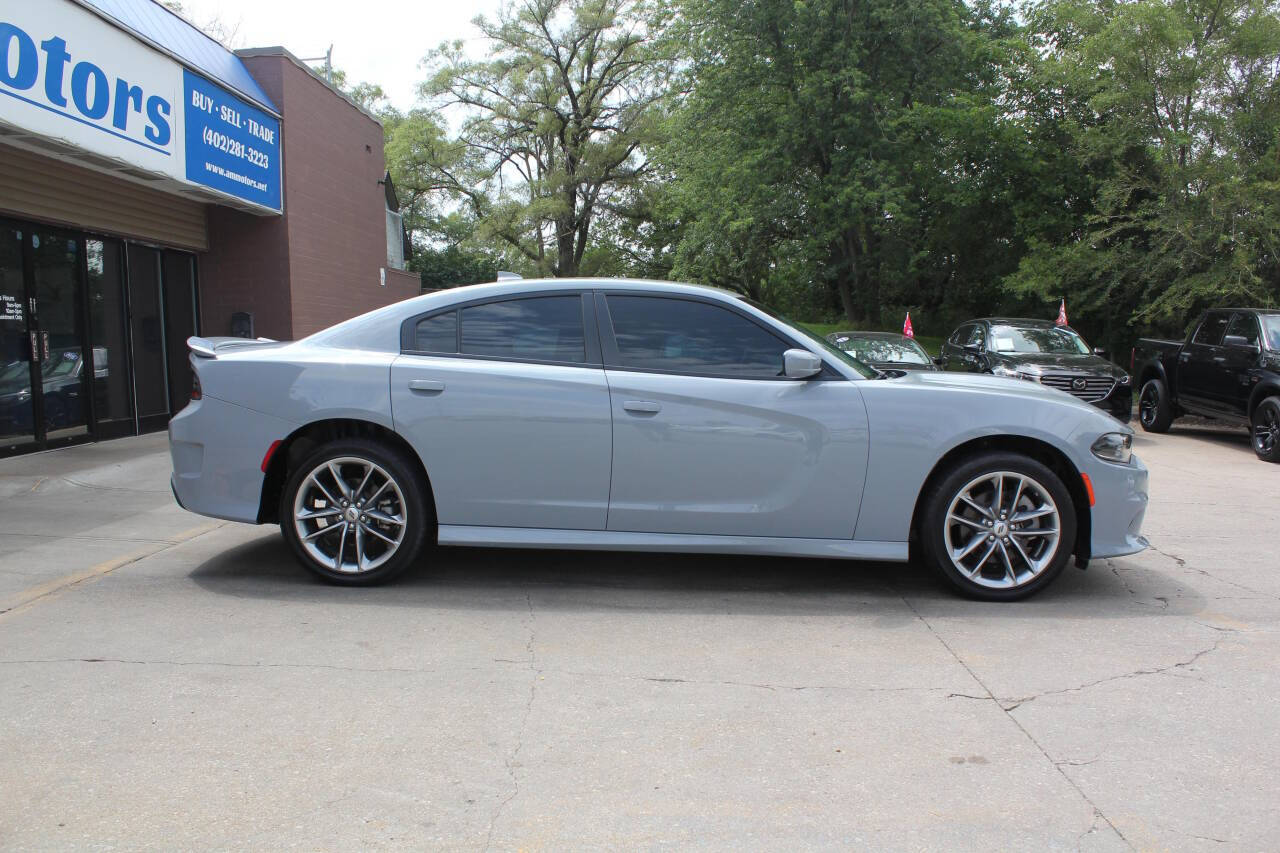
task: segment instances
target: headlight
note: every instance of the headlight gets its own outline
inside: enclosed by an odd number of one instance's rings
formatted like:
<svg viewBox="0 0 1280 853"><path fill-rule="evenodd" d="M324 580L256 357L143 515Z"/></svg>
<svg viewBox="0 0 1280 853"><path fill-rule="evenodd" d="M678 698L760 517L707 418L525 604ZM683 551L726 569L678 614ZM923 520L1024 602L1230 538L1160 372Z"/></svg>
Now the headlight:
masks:
<svg viewBox="0 0 1280 853"><path fill-rule="evenodd" d="M1005 365L996 365L992 367L992 372L994 375L1012 378L1018 378L1018 373L1016 369L1004 366Z"/></svg>
<svg viewBox="0 0 1280 853"><path fill-rule="evenodd" d="M1118 384L1122 386L1129 386L1131 382L1131 378L1128 374L1121 376L1118 380Z"/></svg>
<svg viewBox="0 0 1280 853"><path fill-rule="evenodd" d="M1121 464L1128 464L1132 455L1132 435L1124 433L1106 433L1099 437L1093 444L1091 449L1094 455L1105 461Z"/></svg>

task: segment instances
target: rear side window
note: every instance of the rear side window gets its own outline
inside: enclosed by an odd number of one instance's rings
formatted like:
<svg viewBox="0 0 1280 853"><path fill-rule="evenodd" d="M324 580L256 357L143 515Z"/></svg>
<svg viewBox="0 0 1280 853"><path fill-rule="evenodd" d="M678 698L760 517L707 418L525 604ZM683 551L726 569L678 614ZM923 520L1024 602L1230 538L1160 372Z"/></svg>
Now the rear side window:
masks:
<svg viewBox="0 0 1280 853"><path fill-rule="evenodd" d="M1235 314L1230 321L1225 334L1229 336L1237 336L1245 339L1247 343L1254 346L1258 345L1259 339L1259 331L1257 322L1251 314Z"/></svg>
<svg viewBox="0 0 1280 853"><path fill-rule="evenodd" d="M461 353L469 355L490 356L525 360L582 363L586 362L582 298L577 294L518 299L465 307L460 310L461 330Z"/></svg>
<svg viewBox="0 0 1280 853"><path fill-rule="evenodd" d="M414 350L422 352L456 353L458 349L457 340L457 311L449 312L424 319L416 324L414 340Z"/></svg>
<svg viewBox="0 0 1280 853"><path fill-rule="evenodd" d="M746 318L726 308L695 301L659 297L611 295L607 297L620 365L635 368L747 378L774 378L782 374L783 354L790 345Z"/></svg>
<svg viewBox="0 0 1280 853"><path fill-rule="evenodd" d="M967 340L974 327L967 324L957 328L947 342L955 346L963 346Z"/></svg>
<svg viewBox="0 0 1280 853"><path fill-rule="evenodd" d="M1205 319L1193 338L1193 343L1208 345L1218 345L1222 339L1224 331L1229 321L1230 315L1222 313L1211 313Z"/></svg>

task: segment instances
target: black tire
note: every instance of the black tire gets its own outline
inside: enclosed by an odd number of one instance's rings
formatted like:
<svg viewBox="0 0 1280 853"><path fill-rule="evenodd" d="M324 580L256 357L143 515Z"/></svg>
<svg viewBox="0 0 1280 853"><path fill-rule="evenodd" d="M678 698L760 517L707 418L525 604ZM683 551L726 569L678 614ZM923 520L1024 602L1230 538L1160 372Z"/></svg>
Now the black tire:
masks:
<svg viewBox="0 0 1280 853"><path fill-rule="evenodd" d="M1139 420L1144 432L1163 433L1168 432L1174 417L1173 406L1166 384L1160 378L1153 378L1144 383L1139 394Z"/></svg>
<svg viewBox="0 0 1280 853"><path fill-rule="evenodd" d="M1050 585L1068 563L1074 548L1077 525L1076 511L1070 493L1057 474L1043 464L1018 452L992 451L963 459L936 481L925 498L917 532L927 562L955 589L971 598L989 601L1011 601L1026 598ZM961 500L960 495L982 487L983 477L994 499L996 475L1011 488L1023 477L1024 485L1012 496L1002 490L1002 505L1017 496L1020 512L1031 512L1050 506L1049 500L1036 505L1036 499L1049 498L1056 513L1056 540L1047 534L1050 525L1043 520L1051 515L1007 525L1002 540L995 541L1000 532ZM982 540L970 556L960 558L961 566L967 558L977 564L977 575L967 574L952 560L948 537L965 537L960 546L975 544L972 537ZM972 514L976 522L952 523L950 516L953 502L961 512ZM1003 563L1001 553L1009 555L1009 563ZM1009 578L1008 586L995 586ZM1011 512L1008 521L1012 522L1016 512ZM979 523L992 529L981 530ZM990 552L983 545L992 543Z"/></svg>
<svg viewBox="0 0 1280 853"><path fill-rule="evenodd" d="M322 446L291 470L281 494L279 516L282 534L303 566L327 582L350 586L366 586L384 583L402 572L416 560L436 523L418 468L399 451L366 438L341 439ZM318 515L296 522L295 506ZM340 485L328 466L331 461L340 473L346 486ZM373 494L385 475L394 485ZM308 528L312 544L305 543L298 527ZM359 466L368 466L368 481L356 483L365 469ZM361 514L361 510L377 514L387 522ZM326 564L319 558L329 552L331 562ZM397 539L393 550L383 539ZM349 521L346 514L352 509L357 511ZM364 485L363 492L347 495ZM354 568L338 569L348 566L348 556ZM319 482L310 479L315 472ZM335 513L339 521L330 520ZM369 568L358 568L368 562Z"/></svg>
<svg viewBox="0 0 1280 853"><path fill-rule="evenodd" d="M1255 453L1263 462L1280 463L1280 396L1272 396L1261 400L1255 409L1251 418L1252 434L1252 442Z"/></svg>

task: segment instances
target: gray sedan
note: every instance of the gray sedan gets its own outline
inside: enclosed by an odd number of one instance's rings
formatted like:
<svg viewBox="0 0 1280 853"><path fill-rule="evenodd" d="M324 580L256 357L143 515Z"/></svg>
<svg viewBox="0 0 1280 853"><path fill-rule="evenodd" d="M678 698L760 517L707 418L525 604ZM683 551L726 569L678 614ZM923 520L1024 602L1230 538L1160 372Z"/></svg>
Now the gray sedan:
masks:
<svg viewBox="0 0 1280 853"><path fill-rule="evenodd" d="M1004 601L1029 595L1050 583L1074 556L1077 563L1141 551L1148 472L1131 452L1132 431L1105 413L1057 390L985 376L918 372L886 377L822 339L733 294L697 286L618 280L510 281L437 292L380 309L293 343L192 338L193 400L170 423L174 496L188 511L249 523L277 523L303 565L327 581L350 584L381 583L413 564L429 545L698 552L905 561L916 553L962 593Z"/></svg>

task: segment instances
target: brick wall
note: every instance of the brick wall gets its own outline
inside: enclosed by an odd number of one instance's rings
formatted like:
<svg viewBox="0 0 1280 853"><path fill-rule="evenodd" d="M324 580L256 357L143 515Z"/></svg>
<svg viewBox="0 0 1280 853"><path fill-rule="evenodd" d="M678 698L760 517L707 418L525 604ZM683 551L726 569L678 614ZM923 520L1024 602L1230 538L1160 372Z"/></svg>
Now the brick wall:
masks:
<svg viewBox="0 0 1280 853"><path fill-rule="evenodd" d="M203 327L204 334L227 334L232 311L254 311L256 334L283 339L299 338L358 314L419 294L418 277L388 270L386 286L380 285L380 270L386 266L385 194L379 182L385 172L381 126L282 52L266 51L242 55L242 61L282 112L283 216L259 217L221 208L210 209L210 253L201 260Z"/></svg>

